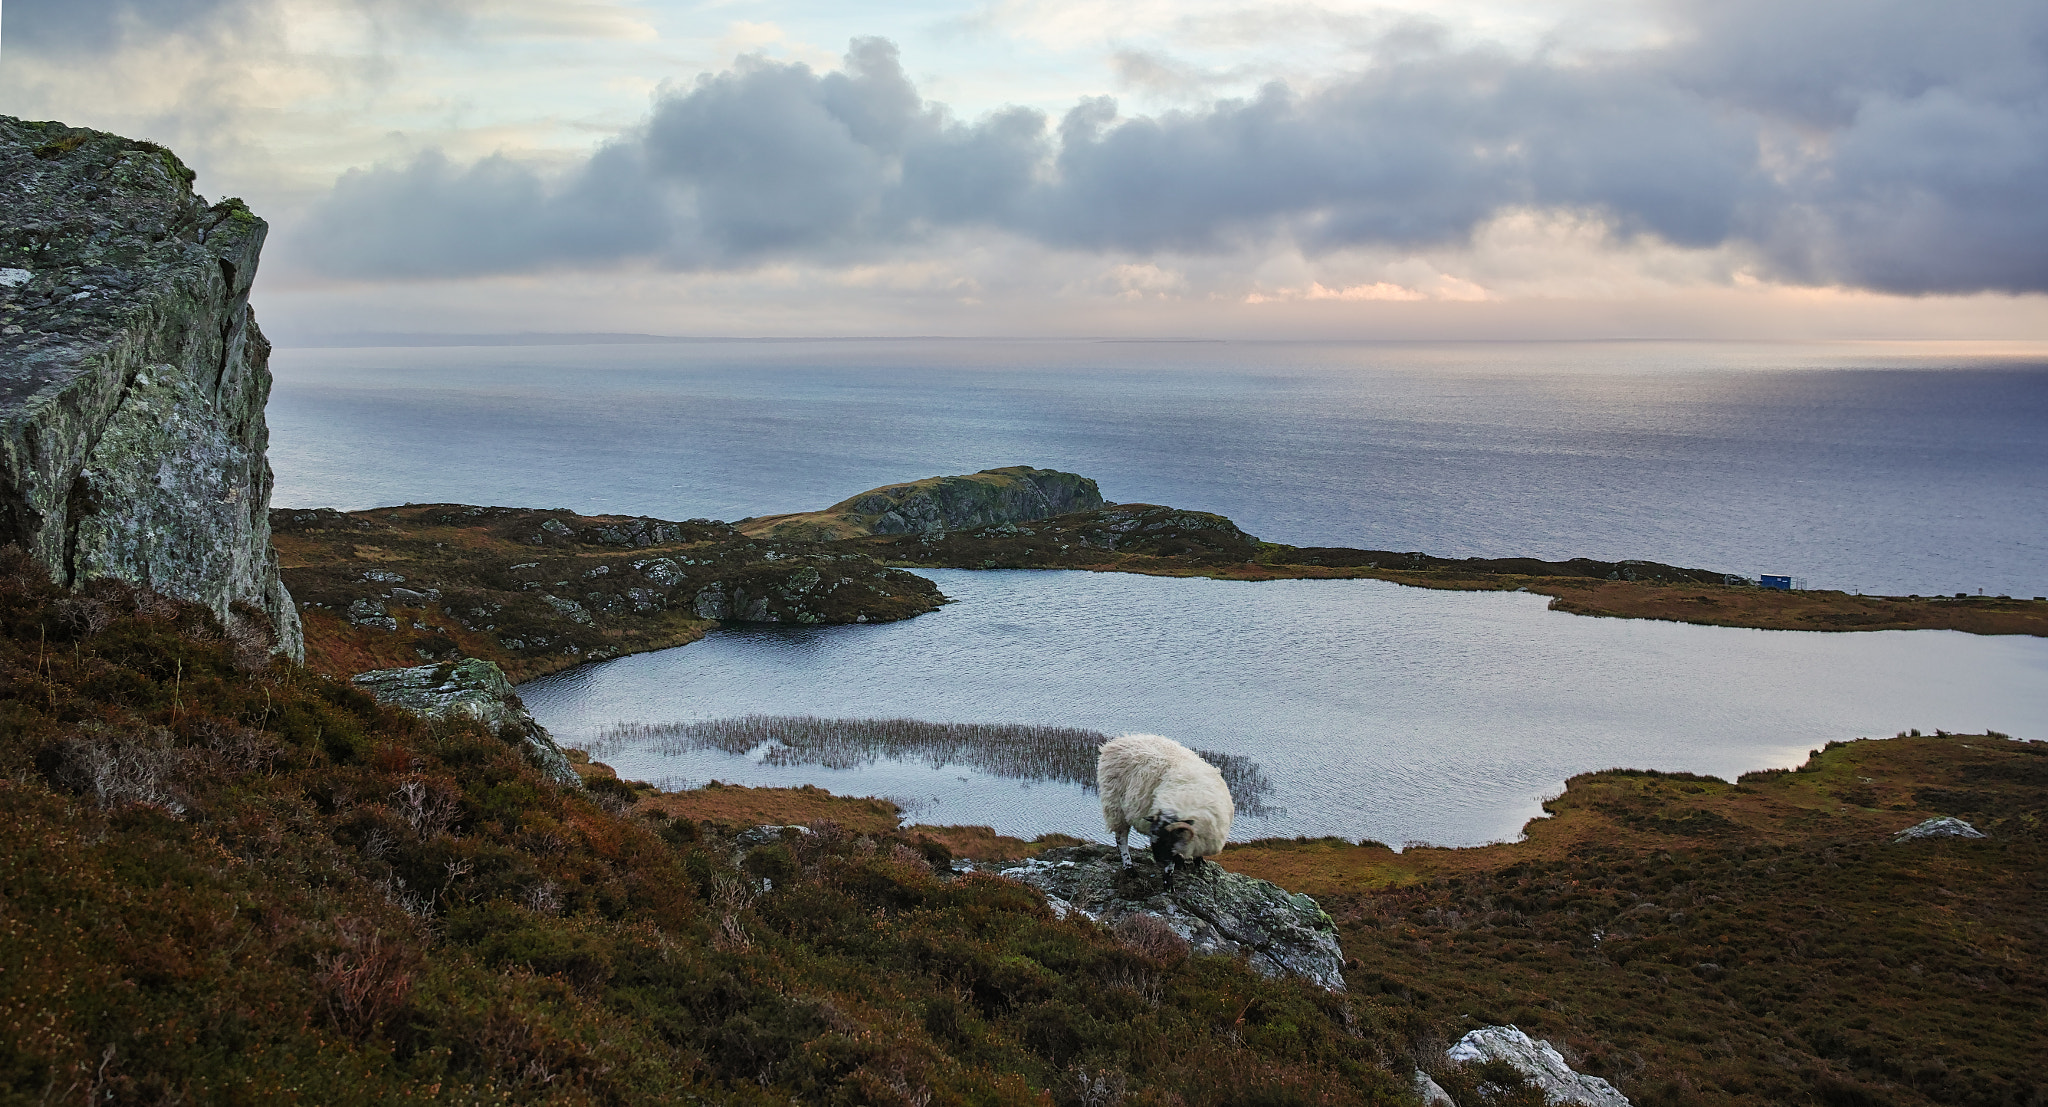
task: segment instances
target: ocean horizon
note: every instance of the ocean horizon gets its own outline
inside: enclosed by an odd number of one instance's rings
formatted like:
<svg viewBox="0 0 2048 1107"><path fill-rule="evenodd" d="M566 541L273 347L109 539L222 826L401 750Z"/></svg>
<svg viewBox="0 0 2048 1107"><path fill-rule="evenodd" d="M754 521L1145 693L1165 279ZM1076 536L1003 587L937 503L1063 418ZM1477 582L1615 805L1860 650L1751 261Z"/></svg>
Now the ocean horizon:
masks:
<svg viewBox="0 0 2048 1107"><path fill-rule="evenodd" d="M361 508L409 502L456 502L724 520L823 507L871 487L921 477L1027 463L1095 477L1107 498L1219 512L1270 542L1412 550L1443 556L1642 559L1743 574L1789 574L1814 587L1887 594L2048 594L2048 357L1871 343L1507 342L1382 343L878 338L719 340L563 345L279 348L270 417L277 506Z"/></svg>

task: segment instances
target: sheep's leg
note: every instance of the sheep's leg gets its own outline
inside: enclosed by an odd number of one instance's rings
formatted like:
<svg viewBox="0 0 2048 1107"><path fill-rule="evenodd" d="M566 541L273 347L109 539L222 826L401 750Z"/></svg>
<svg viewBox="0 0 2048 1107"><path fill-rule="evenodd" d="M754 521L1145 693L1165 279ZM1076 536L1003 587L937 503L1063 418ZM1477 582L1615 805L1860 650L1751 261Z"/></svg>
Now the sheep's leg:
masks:
<svg viewBox="0 0 2048 1107"><path fill-rule="evenodd" d="M1123 868L1130 868L1132 863L1128 839L1130 831L1128 826L1115 831L1115 839Z"/></svg>

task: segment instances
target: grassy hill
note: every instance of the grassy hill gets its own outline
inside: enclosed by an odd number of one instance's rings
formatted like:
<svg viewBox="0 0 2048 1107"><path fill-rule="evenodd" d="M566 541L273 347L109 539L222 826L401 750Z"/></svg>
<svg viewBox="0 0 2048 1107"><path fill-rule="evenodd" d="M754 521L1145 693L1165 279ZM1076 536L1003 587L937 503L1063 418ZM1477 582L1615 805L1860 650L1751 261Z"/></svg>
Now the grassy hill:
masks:
<svg viewBox="0 0 2048 1107"><path fill-rule="evenodd" d="M12 550L0 566L0 1103L678 1103L1302 1105L1396 1103L1411 1042L1430 1038L1404 1005L1330 995L1303 984L1263 980L1235 961L1193 958L1154 935L1120 936L1053 914L1035 892L989 876L951 876L942 844L882 827L814 824L815 834L741 847L732 825L634 809L632 789L613 782L566 790L546 784L507 741L471 722L428 726L324 675L269 664L261 643L228 637L204 610L104 582L67 596Z"/></svg>
<svg viewBox="0 0 2048 1107"><path fill-rule="evenodd" d="M1645 1104L2032 1105L2048 1094L2034 1059L2048 1018L2048 747L1988 735L1915 737L1831 746L1796 772L1754 774L1738 782L1618 770L1576 778L1522 843L1456 851L1319 840L1246 843L1222 855L1228 866L1316 896L1340 923L1353 993L1338 997L1133 933L1057 918L1034 892L990 877L951 874L950 852L1012 856L1039 848L972 828L897 828L888 805L805 790L711 789L657 796L596 770L584 791L548 785L506 740L472 723L424 724L324 675L272 663L262 639L226 634L205 610L104 582L67 595L11 550L0 565L0 1103L739 1103L1159 1105L1400 1103L1409 1070L1471 1026L1513 1021ZM1465 1105L1535 1103L1500 1072L1441 1072ZM1891 832L1936 813L1970 817L1991 838L1892 844ZM748 826L801 820L817 833L745 842Z"/></svg>

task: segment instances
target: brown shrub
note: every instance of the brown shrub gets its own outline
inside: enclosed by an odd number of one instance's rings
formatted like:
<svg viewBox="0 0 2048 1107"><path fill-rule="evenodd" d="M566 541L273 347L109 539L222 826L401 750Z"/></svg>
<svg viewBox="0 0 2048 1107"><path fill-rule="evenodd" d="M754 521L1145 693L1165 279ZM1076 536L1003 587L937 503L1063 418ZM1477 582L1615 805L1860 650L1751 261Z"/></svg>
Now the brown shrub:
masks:
<svg viewBox="0 0 2048 1107"><path fill-rule="evenodd" d="M363 1038L402 1009L412 993L417 955L405 944L387 939L370 919L354 917L340 920L335 925L338 948L316 955L316 980L325 987L325 1007L335 1026L355 1038Z"/></svg>

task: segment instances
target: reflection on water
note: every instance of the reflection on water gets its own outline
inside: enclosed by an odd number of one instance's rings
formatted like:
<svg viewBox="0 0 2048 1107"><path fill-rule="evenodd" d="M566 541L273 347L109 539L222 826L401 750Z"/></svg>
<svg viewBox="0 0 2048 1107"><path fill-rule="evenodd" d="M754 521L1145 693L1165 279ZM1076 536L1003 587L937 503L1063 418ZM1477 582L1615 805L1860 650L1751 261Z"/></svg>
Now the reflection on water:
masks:
<svg viewBox="0 0 2048 1107"><path fill-rule="evenodd" d="M1110 735L1083 728L1020 724L936 723L910 719L853 719L751 714L742 717L666 724L617 723L603 731L590 752L609 758L626 751L673 756L701 750L718 750L738 757L758 753L763 764L781 767L813 765L840 770L867 768L879 761L920 762L935 771L961 765L1006 778L1077 785L1092 793L1096 784L1097 752ZM1256 761L1237 755L1200 750L1194 751L1222 772L1239 812L1255 818L1278 814L1263 801L1273 785Z"/></svg>

